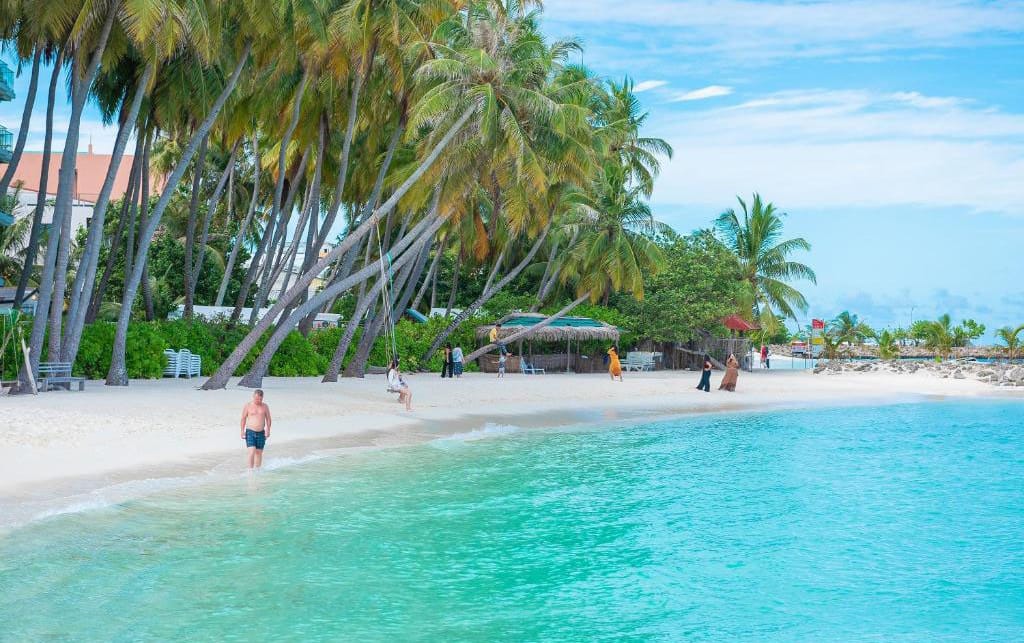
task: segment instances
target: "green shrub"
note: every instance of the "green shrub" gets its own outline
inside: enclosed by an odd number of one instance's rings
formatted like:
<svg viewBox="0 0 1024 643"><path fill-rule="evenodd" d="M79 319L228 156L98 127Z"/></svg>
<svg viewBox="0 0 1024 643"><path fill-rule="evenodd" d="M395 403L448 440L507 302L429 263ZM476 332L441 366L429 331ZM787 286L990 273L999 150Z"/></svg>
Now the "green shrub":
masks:
<svg viewBox="0 0 1024 643"><path fill-rule="evenodd" d="M241 325L231 325L223 321L208 322L196 319L191 320L180 319L176 320L153 322L153 324L165 342L167 348L174 350L186 349L202 357L202 375L210 375L225 360L246 335L248 327Z"/></svg>
<svg viewBox="0 0 1024 643"><path fill-rule="evenodd" d="M292 331L286 337L276 352L270 363L268 371L270 375L290 377L297 376L313 376L321 374L325 371L328 361L318 354L311 342L297 331Z"/></svg>
<svg viewBox="0 0 1024 643"><path fill-rule="evenodd" d="M166 344L152 324L146 323L133 323L129 325L126 344L126 364L129 378L161 378L166 361L163 354ZM97 322L84 327L78 355L74 365L74 374L91 379L102 379L106 377L110 364L116 325L110 322Z"/></svg>

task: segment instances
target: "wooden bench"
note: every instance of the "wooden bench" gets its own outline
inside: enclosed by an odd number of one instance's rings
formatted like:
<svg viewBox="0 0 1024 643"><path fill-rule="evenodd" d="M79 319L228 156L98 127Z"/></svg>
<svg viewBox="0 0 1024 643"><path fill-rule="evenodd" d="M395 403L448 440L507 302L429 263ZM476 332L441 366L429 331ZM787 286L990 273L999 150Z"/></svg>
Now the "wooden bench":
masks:
<svg viewBox="0 0 1024 643"><path fill-rule="evenodd" d="M67 362L40 362L37 374L37 380L39 383L39 390L43 392L49 391L54 386L60 386L65 388L70 391L73 384L77 384L79 392L84 390L85 378L81 377L75 377L71 375L72 367L71 363Z"/></svg>

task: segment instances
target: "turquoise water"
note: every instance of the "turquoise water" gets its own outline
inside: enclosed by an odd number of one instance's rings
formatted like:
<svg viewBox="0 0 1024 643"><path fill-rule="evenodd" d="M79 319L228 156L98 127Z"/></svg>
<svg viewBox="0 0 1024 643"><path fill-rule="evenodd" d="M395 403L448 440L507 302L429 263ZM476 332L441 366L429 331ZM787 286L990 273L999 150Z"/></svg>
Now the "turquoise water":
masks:
<svg viewBox="0 0 1024 643"><path fill-rule="evenodd" d="M565 640L1022 640L1024 634L1024 406L1018 403L937 403L692 418L634 426L527 432L493 428L488 439L448 439L417 447L352 454L262 474L255 485L243 479L166 492L107 508L52 518L0 536L0 638L7 640Z"/></svg>

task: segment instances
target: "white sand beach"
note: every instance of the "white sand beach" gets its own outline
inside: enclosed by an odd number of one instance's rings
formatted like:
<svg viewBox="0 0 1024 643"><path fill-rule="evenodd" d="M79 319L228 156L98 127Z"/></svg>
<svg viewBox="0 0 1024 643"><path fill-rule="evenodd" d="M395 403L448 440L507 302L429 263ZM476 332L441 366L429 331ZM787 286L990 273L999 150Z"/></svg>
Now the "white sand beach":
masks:
<svg viewBox="0 0 1024 643"><path fill-rule="evenodd" d="M1024 397L1023 389L998 389L973 380L942 379L928 375L860 374L814 375L807 371L759 370L741 374L737 393L696 391L696 374L684 372L627 373L624 383L611 382L606 375L511 375L503 380L481 374L466 374L460 381L443 380L435 374L414 374L407 378L414 391L414 411L407 414L385 390L382 375L322 385L317 378L266 378L264 389L275 421L266 454L268 464L281 457L298 458L317 449L399 446L477 429L490 423L532 427L601 422L637 417L822 405L882 403L931 397ZM0 432L5 457L0 477L0 509L26 497L40 502L128 481L215 471L242 472L245 448L239 437L239 413L252 390L232 386L223 391L197 391L200 380L133 381L127 389L90 382L83 393L52 392L35 396L0 398L4 419ZM713 387L722 376L716 372Z"/></svg>

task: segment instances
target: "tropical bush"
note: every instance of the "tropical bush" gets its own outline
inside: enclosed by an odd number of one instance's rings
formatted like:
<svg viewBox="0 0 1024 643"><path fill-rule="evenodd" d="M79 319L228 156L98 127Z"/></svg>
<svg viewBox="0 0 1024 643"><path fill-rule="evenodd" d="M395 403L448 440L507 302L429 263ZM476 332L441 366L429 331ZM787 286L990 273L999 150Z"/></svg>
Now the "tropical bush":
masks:
<svg viewBox="0 0 1024 643"><path fill-rule="evenodd" d="M160 378L166 363L163 351L167 345L154 324L142 323L130 324L128 331L126 350L126 364L130 378ZM108 322L98 322L84 327L80 348L73 367L73 374L91 379L100 379L105 377L109 368L116 324Z"/></svg>

